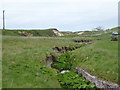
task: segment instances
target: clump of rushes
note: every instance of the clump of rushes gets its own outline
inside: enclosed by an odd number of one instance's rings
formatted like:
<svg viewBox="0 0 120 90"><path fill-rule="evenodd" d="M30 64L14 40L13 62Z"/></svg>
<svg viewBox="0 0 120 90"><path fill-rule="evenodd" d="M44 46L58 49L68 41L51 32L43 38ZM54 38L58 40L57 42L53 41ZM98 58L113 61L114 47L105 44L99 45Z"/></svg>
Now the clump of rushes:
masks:
<svg viewBox="0 0 120 90"><path fill-rule="evenodd" d="M71 72L66 72L61 74L60 72L58 75L59 78L58 79L60 83L60 85L64 88L77 88L75 89L82 88L96 88L96 87L93 83L89 83L91 82L87 80L83 77L82 76L81 74L78 74L74 72L70 71Z"/></svg>

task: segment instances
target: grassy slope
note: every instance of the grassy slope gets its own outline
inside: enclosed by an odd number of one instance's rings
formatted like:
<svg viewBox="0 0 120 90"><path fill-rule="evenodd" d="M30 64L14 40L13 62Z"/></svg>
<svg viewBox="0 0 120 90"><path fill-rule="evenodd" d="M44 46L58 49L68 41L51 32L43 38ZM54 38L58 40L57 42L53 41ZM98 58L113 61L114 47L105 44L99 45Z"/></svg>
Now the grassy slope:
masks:
<svg viewBox="0 0 120 90"><path fill-rule="evenodd" d="M52 30L53 29L47 29L45 30L3 30L3 35L7 35L10 36L8 35L13 36L25 36L23 34L19 34L18 31L23 31L33 34L33 36L56 36Z"/></svg>
<svg viewBox="0 0 120 90"><path fill-rule="evenodd" d="M84 69L93 75L97 76L99 78L110 81L117 83L118 83L118 42L114 41L111 41L111 38L112 36L106 34L112 34L112 32L118 32L118 28L116 27L108 30L106 30L106 33L102 31L85 31L83 35L76 35L76 37L80 37L80 39L91 39L93 40L92 44L86 47L84 47L80 49L73 51L74 54L76 58L76 63L75 61L74 65L80 67ZM66 36L62 36L65 37L75 37L75 35L68 35ZM100 34L100 33L104 35L97 35L95 34ZM97 40L97 39L101 39L102 40Z"/></svg>
<svg viewBox="0 0 120 90"><path fill-rule="evenodd" d="M96 77L100 78L110 81L118 83L117 80L118 80L117 76L118 78L118 70L117 72L118 68L118 42L114 41L111 41L111 40L110 36L100 36L96 38L102 39L100 40L94 40L93 44L90 45L86 47L84 47L75 51L74 53L76 57L76 60L75 65L84 69L93 75L98 76Z"/></svg>

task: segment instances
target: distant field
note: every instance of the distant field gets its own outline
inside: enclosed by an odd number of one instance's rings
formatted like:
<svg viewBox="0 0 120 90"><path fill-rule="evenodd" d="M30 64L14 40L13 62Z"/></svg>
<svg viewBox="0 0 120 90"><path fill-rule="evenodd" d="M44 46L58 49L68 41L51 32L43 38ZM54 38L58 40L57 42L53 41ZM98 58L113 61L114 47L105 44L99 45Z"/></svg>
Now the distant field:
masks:
<svg viewBox="0 0 120 90"><path fill-rule="evenodd" d="M74 64L73 62L74 67L80 67L82 68L91 74L96 76L99 78L117 83L118 78L118 71L117 73L118 67L117 61L118 59L118 42L116 41L111 41L111 36L109 35L92 35L90 36L89 34L83 35L74 35L74 37L70 35L71 36L54 37L50 38L44 37L43 38L39 37L33 37L35 38L29 37L20 36L14 37L15 36L11 34L11 36L8 34L12 33L14 32L7 32L3 33L2 45L3 53L2 51L3 59L3 85L2 83L3 88L13 88L13 87L17 88L21 87L26 88L24 87L33 88L59 88L61 87L57 79L58 77L56 76L57 72L55 69L53 69L46 67L45 59L47 54L52 53L57 56L60 56L61 54L56 53L52 48L56 46L60 47L63 46L69 46L82 45L78 43L74 43L73 40L92 40L90 44L86 45L83 47L70 52L75 58Z"/></svg>

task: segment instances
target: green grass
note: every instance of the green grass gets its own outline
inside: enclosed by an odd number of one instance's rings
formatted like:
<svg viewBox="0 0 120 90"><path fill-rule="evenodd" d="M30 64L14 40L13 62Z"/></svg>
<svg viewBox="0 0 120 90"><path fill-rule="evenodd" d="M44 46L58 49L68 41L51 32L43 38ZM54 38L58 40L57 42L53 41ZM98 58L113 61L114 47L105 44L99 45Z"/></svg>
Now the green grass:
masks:
<svg viewBox="0 0 120 90"><path fill-rule="evenodd" d="M88 35L90 34L85 35L77 36L79 35L71 36L57 37L49 38L45 38L37 37L39 38L33 37L35 38L29 37L22 37L20 36L14 37L15 34L4 34L3 32L3 38L2 45L3 53L2 51L3 58L2 56L3 62L2 60L3 66L3 80L2 84L3 88L15 88L13 87L21 88L25 87L30 88L59 88L61 87L57 79L56 72L56 70L49 68L45 66L45 60L46 56L50 53L52 53L58 56L61 54L56 54L56 53L52 48L56 46L60 47L63 46L70 46L79 45L75 43L74 44L73 40L86 39L92 40L92 44L86 45L86 46L76 50L72 51L72 54L75 58L73 65L75 67L80 67L84 69L91 74L96 76L99 78L117 83L117 77L118 71L117 73L118 66L117 62L118 58L118 42L114 41L111 41L111 36L107 35L98 35L100 36L94 35ZM99 39L101 40L96 40Z"/></svg>
<svg viewBox="0 0 120 90"><path fill-rule="evenodd" d="M55 71L48 68L47 69L54 75L50 76L48 75L50 74L42 74L41 71L37 72L36 69L37 68L28 68L28 71L36 71L35 73L37 73L40 75L37 77L31 72L27 72L24 68L24 66L28 63L29 66L31 66L33 65L28 62L31 62L37 64L37 62L39 66L37 66L38 68L44 66L45 64L45 62L46 54L53 53L55 53L56 52L52 50L53 47L58 46L66 46L74 44L73 42L68 39L68 40L61 39L57 39L53 38L54 39L44 38L29 38L17 37L17 38L10 36L12 37L3 36L3 56L3 87L6 88L21 87L25 87L30 88L28 87L36 88L34 87L41 88L59 88L60 86L56 78L57 78L56 73ZM21 62L25 62L26 63L21 63L20 68L15 67L11 67L14 65L15 66ZM21 74L20 74L16 72L16 68L19 70L17 71L22 71ZM24 73L27 76L25 77L24 78ZM34 79L36 80L33 80Z"/></svg>
<svg viewBox="0 0 120 90"><path fill-rule="evenodd" d="M20 63L14 64L9 66L9 72L6 72L6 73L7 74L11 73L10 74L12 75L7 75L7 77L5 80L6 74L5 76L3 76L3 86L5 88L9 88L7 87L12 88L56 88L60 87L60 86L57 80L56 74L53 70L46 67L45 66L38 63L37 63L30 61L21 60L21 61L18 62ZM6 84L4 81L7 81ZM4 75L5 74L5 71L4 73L3 71Z"/></svg>
<svg viewBox="0 0 120 90"><path fill-rule="evenodd" d="M104 32L102 31L86 31L81 35L91 35L102 34Z"/></svg>

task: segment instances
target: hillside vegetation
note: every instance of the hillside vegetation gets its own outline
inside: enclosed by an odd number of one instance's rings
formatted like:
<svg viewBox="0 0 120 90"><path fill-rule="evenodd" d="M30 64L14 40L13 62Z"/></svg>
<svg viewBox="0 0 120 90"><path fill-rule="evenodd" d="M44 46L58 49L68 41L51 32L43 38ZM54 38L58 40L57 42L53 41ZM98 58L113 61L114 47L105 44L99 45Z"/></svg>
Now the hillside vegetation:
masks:
<svg viewBox="0 0 120 90"><path fill-rule="evenodd" d="M118 41L111 41L111 37L118 37L116 36L110 36L112 35L106 34L100 35L96 35L97 31L94 35L92 31L88 33L81 35L70 35L57 37L56 38L54 34L49 34L48 32L53 32L50 30L43 31L35 30L19 30L20 32L23 31L34 34L33 36L38 35L44 36L43 38L35 37L36 38L28 37L19 37L23 35L19 35L18 30L8 30L3 30L2 45L2 59L3 59L2 63L3 75L2 80L3 78L2 87L5 88L66 88L75 87L73 88L95 87L94 85L89 82L89 81L84 79L81 75L79 75L74 72L76 67L79 67L90 73L90 74L95 76L101 79L109 81L116 83L118 83L118 52ZM52 64L52 68L46 66L46 57L50 55L50 52L51 54L59 58ZM70 51L68 51L65 53L59 53L56 51L52 49L55 47L61 47L59 48L68 47L74 48L79 46L80 48L75 49ZM89 40L90 42L89 44L85 43L77 42L73 42L79 40L85 41L83 40ZM60 74L60 71L65 70L63 69L67 69L72 71L62 74ZM50 35L55 37L50 38L44 37ZM14 36L18 36L18 37L14 37ZM82 83L79 82L81 81Z"/></svg>
<svg viewBox="0 0 120 90"><path fill-rule="evenodd" d="M47 29L45 30L3 30L2 34L8 36L57 36L53 31L53 29Z"/></svg>
<svg viewBox="0 0 120 90"><path fill-rule="evenodd" d="M64 32L61 32L54 28L47 29L43 30L13 30L5 29L7 30L2 30L2 35L11 36L46 36L51 37L56 36L69 37L73 37L77 35L79 36L84 35L82 36L88 35L86 36L91 35L95 35L108 34L112 34L112 32L118 32L118 27L114 27L116 28L109 29L102 31L86 31L72 32L66 32L68 31ZM82 34L78 34L82 32L83 32ZM59 35L60 34L62 35Z"/></svg>

